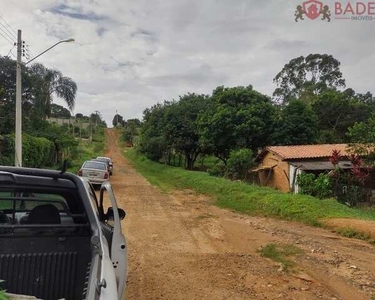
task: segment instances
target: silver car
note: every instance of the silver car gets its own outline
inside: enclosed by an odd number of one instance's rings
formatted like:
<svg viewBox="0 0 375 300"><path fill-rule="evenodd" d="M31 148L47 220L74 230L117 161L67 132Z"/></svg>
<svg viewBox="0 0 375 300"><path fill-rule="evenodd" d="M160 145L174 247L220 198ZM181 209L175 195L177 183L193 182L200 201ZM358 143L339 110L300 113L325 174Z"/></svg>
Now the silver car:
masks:
<svg viewBox="0 0 375 300"><path fill-rule="evenodd" d="M112 158L106 157L98 157L94 160L98 160L101 161L106 162L109 168L109 172L111 176L113 172L113 163L111 159Z"/></svg>
<svg viewBox="0 0 375 300"><path fill-rule="evenodd" d="M82 166L80 170L78 172L78 176L85 177L89 180L91 184L96 185L100 185L105 182L109 181L109 172L106 163L97 161L85 161Z"/></svg>

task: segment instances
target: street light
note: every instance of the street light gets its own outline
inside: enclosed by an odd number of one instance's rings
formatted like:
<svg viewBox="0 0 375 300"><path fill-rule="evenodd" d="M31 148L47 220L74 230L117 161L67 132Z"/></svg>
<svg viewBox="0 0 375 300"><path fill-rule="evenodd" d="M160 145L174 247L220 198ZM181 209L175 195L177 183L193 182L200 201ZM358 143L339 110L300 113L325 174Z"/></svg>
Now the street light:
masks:
<svg viewBox="0 0 375 300"><path fill-rule="evenodd" d="M22 89L21 82L22 52L22 45L21 30L18 30L17 47L17 62L16 85L16 112L15 119L16 117L15 128L15 167L22 167L22 102L21 95ZM64 40L58 42L44 51L39 54L24 64L25 66L31 62L56 46L61 43L67 43L76 41L72 38Z"/></svg>
<svg viewBox="0 0 375 300"><path fill-rule="evenodd" d="M72 38L69 39L63 40L62 40L58 42L38 55L36 56L32 59L25 63L26 66L28 64L43 54L56 46L61 43L68 43L76 41Z"/></svg>

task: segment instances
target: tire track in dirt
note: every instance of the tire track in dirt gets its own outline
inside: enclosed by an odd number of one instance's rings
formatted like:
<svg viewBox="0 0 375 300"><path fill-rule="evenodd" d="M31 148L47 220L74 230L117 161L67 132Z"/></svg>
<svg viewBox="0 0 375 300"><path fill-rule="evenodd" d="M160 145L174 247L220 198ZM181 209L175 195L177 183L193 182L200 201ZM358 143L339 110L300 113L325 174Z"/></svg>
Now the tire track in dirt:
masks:
<svg viewBox="0 0 375 300"><path fill-rule="evenodd" d="M126 297L131 300L154 299L330 299L370 299L375 293L375 248L367 243L338 236L326 230L307 226L297 223L242 215L215 207L210 200L191 191L176 191L166 194L149 184L131 165L122 155L115 130L108 128L106 155L114 160L114 174L110 179L120 207L126 210L127 216L123 223L123 229L128 239L129 261L129 270ZM270 243L292 243L306 252L296 259L297 265L296 274L280 271L280 266L273 261L261 257L257 250Z"/></svg>

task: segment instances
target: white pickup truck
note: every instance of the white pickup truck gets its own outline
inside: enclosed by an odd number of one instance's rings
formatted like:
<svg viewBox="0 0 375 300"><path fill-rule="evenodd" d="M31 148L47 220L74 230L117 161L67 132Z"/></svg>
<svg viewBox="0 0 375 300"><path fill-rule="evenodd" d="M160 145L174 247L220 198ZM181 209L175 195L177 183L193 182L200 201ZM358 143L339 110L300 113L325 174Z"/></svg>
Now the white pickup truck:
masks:
<svg viewBox="0 0 375 300"><path fill-rule="evenodd" d="M6 167L0 166L0 288L12 294L27 295L46 300L69 299L106 300L123 299L127 269L127 244L121 229L121 221L125 216L125 211L117 207L117 203L110 184L105 182L101 187L99 200L96 196L95 192L88 180L69 173L46 170ZM104 203L104 195L109 199L110 207L105 212Z"/></svg>

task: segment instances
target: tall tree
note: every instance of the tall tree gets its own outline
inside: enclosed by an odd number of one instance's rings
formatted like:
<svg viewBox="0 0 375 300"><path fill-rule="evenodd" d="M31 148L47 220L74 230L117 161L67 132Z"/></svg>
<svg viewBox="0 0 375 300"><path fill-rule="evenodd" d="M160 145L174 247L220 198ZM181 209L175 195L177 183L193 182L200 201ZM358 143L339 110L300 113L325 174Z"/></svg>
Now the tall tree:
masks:
<svg viewBox="0 0 375 300"><path fill-rule="evenodd" d="M59 70L51 69L46 68L45 66L39 63L31 65L30 70L33 74L37 75L40 80L40 85L39 85L41 96L37 104L40 108L44 116L50 117L51 113L51 105L53 101L53 94L65 101L69 109L73 110L75 104L75 100L77 89L77 85L71 78L63 76L63 75Z"/></svg>
<svg viewBox="0 0 375 300"><path fill-rule="evenodd" d="M199 154L203 152L203 148L199 141L199 134L196 121L199 113L206 110L207 106L207 96L203 95L199 95L192 93L188 93L188 94L181 96L178 102L173 102L168 108L165 115L165 125L164 132L165 140L169 148L170 149L174 149L175 151L184 155L186 159L186 168L190 170L194 169L194 164Z"/></svg>
<svg viewBox="0 0 375 300"><path fill-rule="evenodd" d="M287 63L274 79L274 81L277 85L277 87L273 94L278 102L287 103L292 99L297 99L303 96L307 99L311 98L312 96L320 93L328 88L334 89L335 88L345 87L345 81L340 70L340 62L331 55L323 54L311 54L306 57L302 56L293 59Z"/></svg>
<svg viewBox="0 0 375 300"><path fill-rule="evenodd" d="M165 123L165 117L166 111L171 103L169 102L165 102L162 104L158 103L150 108L145 109L143 116L143 124L141 130L140 144L140 148L141 152L145 154L148 158L155 161L159 161L164 155L167 149L167 146L164 133Z"/></svg>
<svg viewBox="0 0 375 300"><path fill-rule="evenodd" d="M239 87L229 88L219 87L214 90L209 108L202 112L198 122L200 131L200 140L203 146L210 149L214 154L225 163L229 157L231 150L243 148L251 148L255 154L258 149L270 143L270 135L273 130L274 113L275 109L271 102L270 98L254 90L251 85L247 87Z"/></svg>
<svg viewBox="0 0 375 300"><path fill-rule="evenodd" d="M317 100L312 104L312 108L318 119L318 124L320 132L319 142L326 143L338 143L347 142L347 138L346 133L349 127L353 126L357 122L362 122L366 120L370 117L372 108L371 105L361 100L362 94L358 97L352 89L341 92L333 90L328 90L317 96Z"/></svg>
<svg viewBox="0 0 375 300"><path fill-rule="evenodd" d="M280 115L275 127L275 130L272 135L272 140L275 145L288 145L311 144L316 143L318 136L318 128L317 117L309 106L300 100L292 100L286 107L281 110Z"/></svg>

